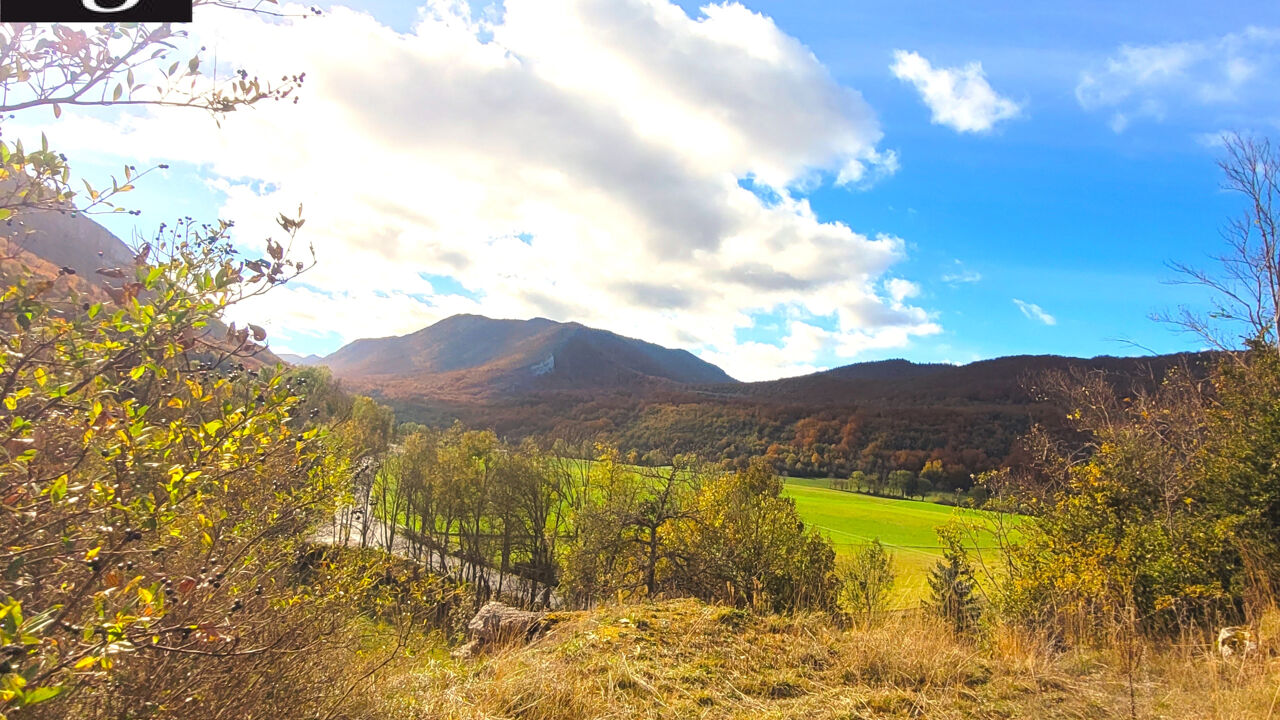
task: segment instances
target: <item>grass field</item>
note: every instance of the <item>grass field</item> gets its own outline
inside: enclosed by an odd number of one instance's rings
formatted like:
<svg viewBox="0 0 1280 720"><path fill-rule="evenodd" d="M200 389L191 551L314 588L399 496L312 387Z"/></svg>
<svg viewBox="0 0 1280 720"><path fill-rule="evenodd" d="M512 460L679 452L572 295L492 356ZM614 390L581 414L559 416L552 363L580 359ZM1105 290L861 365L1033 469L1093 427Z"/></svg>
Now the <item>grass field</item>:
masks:
<svg viewBox="0 0 1280 720"><path fill-rule="evenodd" d="M788 478L783 494L794 499L798 512L805 521L829 537L839 557L857 546L878 538L894 555L897 573L895 596L900 604L914 604L925 596L927 572L942 556L935 528L946 524L954 517L981 518L989 515L980 511L956 508L933 503L878 497L829 489L829 479Z"/></svg>

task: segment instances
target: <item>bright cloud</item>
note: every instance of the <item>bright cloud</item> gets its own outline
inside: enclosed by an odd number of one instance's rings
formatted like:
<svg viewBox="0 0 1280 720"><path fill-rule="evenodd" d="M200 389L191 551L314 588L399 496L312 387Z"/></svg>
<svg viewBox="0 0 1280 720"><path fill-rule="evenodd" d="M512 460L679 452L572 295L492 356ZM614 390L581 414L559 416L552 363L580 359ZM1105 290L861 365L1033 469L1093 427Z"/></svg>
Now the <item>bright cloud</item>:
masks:
<svg viewBox="0 0 1280 720"><path fill-rule="evenodd" d="M1124 45L1102 64L1081 74L1076 90L1077 101L1087 110L1111 110L1109 124L1116 133L1123 132L1134 120L1143 118L1161 121L1174 109L1189 107L1228 107L1236 109L1270 97L1271 93L1249 92L1259 83L1268 82L1280 68L1280 29L1251 27L1241 32L1201 41L1138 46ZM1274 100L1268 109L1275 110Z"/></svg>
<svg viewBox="0 0 1280 720"><path fill-rule="evenodd" d="M1056 318L1042 309L1039 305L1025 302L1019 299L1013 299L1013 302L1027 318L1037 321L1049 326L1053 326L1057 324Z"/></svg>
<svg viewBox="0 0 1280 720"><path fill-rule="evenodd" d="M1016 117L1021 113L1021 105L1001 96L990 86L980 63L974 62L955 68L934 68L930 61L915 52L894 50L894 63L889 67L896 77L913 85L932 112L932 123L950 127L958 132L987 132L1000 121Z"/></svg>
<svg viewBox="0 0 1280 720"><path fill-rule="evenodd" d="M896 168L896 155L878 147L882 135L874 114L857 92L837 85L811 52L765 17L734 3L707 6L696 20L665 0L506 0L499 20L476 19L463 2L430 1L413 33L399 34L369 16L338 7L318 18L275 25L244 14L207 11L192 27L229 68L245 67L268 77L307 71L301 105L272 105L226 118L221 128L170 112L129 116L113 124L69 115L49 133L58 148L192 164L226 192L223 216L235 218L242 243L268 236L276 212L306 203L305 240L314 245L320 264L298 284L281 288L242 312L268 321L274 336L296 348L299 336L359 338L410 332L457 312L573 320L696 352L745 380L812 370L823 352L848 359L867 349L897 347L941 330L924 309L908 304L916 286L885 274L906 255L900 237L863 235L844 223L820 221L802 193L823 183L863 182ZM737 342L735 333L766 312L793 317L777 332L781 345ZM804 324L801 317L835 318L831 331ZM738 184L745 177L771 192L768 200ZM123 138L107 151L98 140L106 135Z"/></svg>

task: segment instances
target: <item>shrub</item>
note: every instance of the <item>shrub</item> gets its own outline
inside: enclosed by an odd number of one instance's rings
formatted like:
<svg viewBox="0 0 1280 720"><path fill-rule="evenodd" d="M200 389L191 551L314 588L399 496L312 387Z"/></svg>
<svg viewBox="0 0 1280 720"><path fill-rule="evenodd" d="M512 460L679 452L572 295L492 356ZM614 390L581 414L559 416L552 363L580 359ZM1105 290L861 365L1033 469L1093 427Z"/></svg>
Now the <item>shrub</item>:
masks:
<svg viewBox="0 0 1280 720"><path fill-rule="evenodd" d="M877 537L872 542L858 547L851 556L839 565L838 572L841 582L844 605L858 623L865 627L871 626L887 607L895 578L893 567L893 556L885 550Z"/></svg>

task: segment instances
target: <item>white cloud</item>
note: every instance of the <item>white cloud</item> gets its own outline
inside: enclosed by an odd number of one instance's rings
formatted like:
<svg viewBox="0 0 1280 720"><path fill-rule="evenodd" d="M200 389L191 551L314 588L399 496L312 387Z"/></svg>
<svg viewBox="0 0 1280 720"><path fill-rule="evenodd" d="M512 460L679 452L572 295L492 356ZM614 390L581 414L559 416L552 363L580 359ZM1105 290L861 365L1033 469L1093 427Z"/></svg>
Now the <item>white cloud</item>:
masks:
<svg viewBox="0 0 1280 720"><path fill-rule="evenodd" d="M1057 325L1057 319L1042 309L1039 305L1025 302L1019 299L1013 299L1013 302L1025 316L1029 319L1035 320L1049 326Z"/></svg>
<svg viewBox="0 0 1280 720"><path fill-rule="evenodd" d="M1082 73L1075 92L1079 105L1088 110L1111 110L1109 125L1117 133L1123 132L1137 119L1163 120L1174 110L1199 107L1245 109L1265 104L1264 113L1276 109L1272 92L1254 92L1263 84L1269 84L1280 66L1280 29L1250 27L1241 32L1198 41L1135 46L1123 45L1102 64Z"/></svg>
<svg viewBox="0 0 1280 720"><path fill-rule="evenodd" d="M399 34L369 16L340 8L304 22L267 23L248 15L202 11L192 30L227 64L271 77L306 70L301 104L271 105L227 117L220 130L201 118L169 112L128 116L112 125L70 113L49 130L52 143L68 152L191 163L226 190L223 216L236 219L239 239L247 244L269 235L276 212L306 203L304 240L314 244L320 263L300 284L280 288L245 310L294 347L297 336L338 334L343 339L411 332L456 312L572 320L696 352L745 379L814 368L824 347L844 357L871 348L897 347L941 330L923 309L908 304L907 280L885 283L886 272L906 255L900 237L862 235L846 224L819 220L802 193L822 182L862 183L897 166L896 154L877 147L882 135L874 114L857 92L837 85L811 52L764 17L733 3L707 6L696 20L665 0L507 0L500 21L476 20L462 2L430 1L413 33ZM784 347L736 342L737 331L766 313L835 319L821 338L794 318L777 332ZM471 296L440 292L422 275L451 277ZM747 175L773 196L767 203L737 183ZM101 137L120 138L104 149Z"/></svg>
<svg viewBox="0 0 1280 720"><path fill-rule="evenodd" d="M892 301L896 304L902 304L904 300L918 296L920 292L919 286L913 282L899 278L892 278L885 281L885 289Z"/></svg>
<svg viewBox="0 0 1280 720"><path fill-rule="evenodd" d="M830 332L805 322L797 320L790 322L790 332L777 344L752 341L739 344L729 352L714 351L702 354L703 358L721 367L732 376L740 380L753 381L808 374L820 370L811 360L830 347L832 341Z"/></svg>
<svg viewBox="0 0 1280 720"><path fill-rule="evenodd" d="M981 273L968 268L959 260L954 261L955 268L950 272L946 273L941 276L941 280L946 283L953 286L961 284L970 284L979 282L983 279Z"/></svg>
<svg viewBox="0 0 1280 720"><path fill-rule="evenodd" d="M987 132L998 122L1019 116L1022 106L1009 99L1001 96L990 86L980 63L974 62L955 68L934 68L929 60L914 52L894 50L894 63L889 67L896 77L913 85L931 111L933 123L947 126L959 132Z"/></svg>

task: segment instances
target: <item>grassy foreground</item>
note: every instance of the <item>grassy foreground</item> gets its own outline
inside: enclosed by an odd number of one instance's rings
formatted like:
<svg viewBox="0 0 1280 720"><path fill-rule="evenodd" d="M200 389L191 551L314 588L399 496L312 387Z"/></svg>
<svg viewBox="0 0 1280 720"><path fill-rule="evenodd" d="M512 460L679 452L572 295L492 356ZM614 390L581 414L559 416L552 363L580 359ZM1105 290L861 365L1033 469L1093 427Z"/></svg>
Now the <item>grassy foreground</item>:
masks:
<svg viewBox="0 0 1280 720"><path fill-rule="evenodd" d="M869 631L846 630L821 617L785 618L679 600L647 605L613 607L569 615L545 637L530 645L474 660L452 660L444 654L414 661L378 681L372 712L389 720L503 718L570 720L641 718L809 718L815 720L877 720L882 718L981 719L1148 718L1226 720L1269 720L1280 669L1274 660L1223 661L1200 649L1163 650L1148 648L1131 684L1119 657L1108 652L1080 651L1058 654L1030 638L997 631L985 642L958 639L920 614L911 614Z"/></svg>
<svg viewBox="0 0 1280 720"><path fill-rule="evenodd" d="M853 548L877 538L894 554L896 572L895 595L901 604L912 604L925 597L927 572L943 556L935 530L955 518L980 518L989 514L934 503L878 497L829 489L827 479L787 478L784 495L793 499L801 517L828 537L840 557Z"/></svg>

